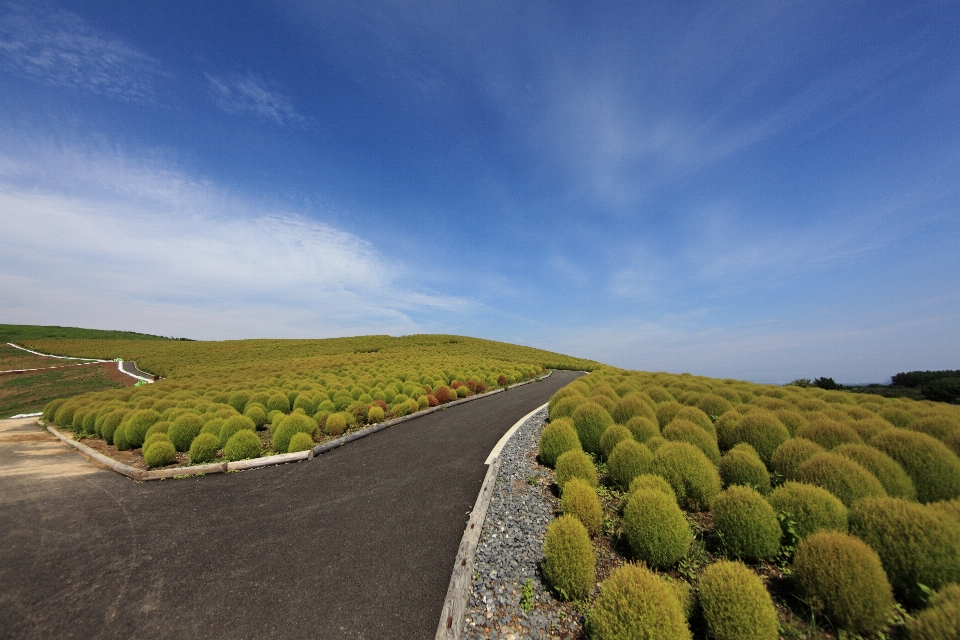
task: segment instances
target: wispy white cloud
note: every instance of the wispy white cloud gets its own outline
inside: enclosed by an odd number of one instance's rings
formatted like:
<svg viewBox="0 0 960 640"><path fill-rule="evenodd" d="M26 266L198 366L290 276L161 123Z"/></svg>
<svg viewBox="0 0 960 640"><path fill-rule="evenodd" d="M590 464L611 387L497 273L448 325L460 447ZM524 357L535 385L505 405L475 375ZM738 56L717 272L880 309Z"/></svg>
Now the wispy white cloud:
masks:
<svg viewBox="0 0 960 640"><path fill-rule="evenodd" d="M273 120L278 124L303 122L303 118L298 113L288 98L276 91L269 89L261 77L251 72L245 75L223 78L209 74L205 74L210 85L213 99L218 106L228 113L252 113L257 116Z"/></svg>
<svg viewBox="0 0 960 640"><path fill-rule="evenodd" d="M406 268L357 236L306 216L251 201L171 166L83 148L20 144L32 157L0 153L0 216L5 230L0 241L0 291L7 321L54 322L80 314L88 318L107 311L125 319L150 317L146 325L156 332L209 338L415 332L419 313L463 315L476 308L472 301L421 288ZM95 326L111 325L106 317Z"/></svg>
<svg viewBox="0 0 960 640"><path fill-rule="evenodd" d="M93 28L75 14L67 11L38 8L29 9L17 4L10 4L0 19L0 64L8 71L49 85L70 87L129 102L147 102L155 100L157 83L166 76L158 61L112 35Z"/></svg>

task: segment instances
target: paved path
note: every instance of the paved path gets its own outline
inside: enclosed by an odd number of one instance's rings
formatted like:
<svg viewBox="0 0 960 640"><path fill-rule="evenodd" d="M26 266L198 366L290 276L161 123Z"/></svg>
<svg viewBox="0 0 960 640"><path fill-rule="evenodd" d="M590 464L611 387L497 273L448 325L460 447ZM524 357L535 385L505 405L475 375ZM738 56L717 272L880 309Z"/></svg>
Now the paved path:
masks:
<svg viewBox="0 0 960 640"><path fill-rule="evenodd" d="M93 466L63 446L48 442L6 442L0 429L0 638L431 638L435 631L460 538L485 474L484 459L509 426L579 374L556 371L551 378L402 424L306 462L225 475L138 484Z"/></svg>

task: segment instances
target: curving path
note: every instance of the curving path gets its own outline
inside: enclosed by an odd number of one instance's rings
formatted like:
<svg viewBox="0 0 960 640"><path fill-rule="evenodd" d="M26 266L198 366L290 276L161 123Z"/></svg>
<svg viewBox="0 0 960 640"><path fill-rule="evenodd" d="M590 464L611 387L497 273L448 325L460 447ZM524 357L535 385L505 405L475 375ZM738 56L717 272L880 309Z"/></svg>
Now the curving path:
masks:
<svg viewBox="0 0 960 640"><path fill-rule="evenodd" d="M58 472L34 474L28 443L0 444L0 638L433 638L463 529L486 472L484 460L505 430L580 373L557 371L548 379L404 423L330 452L313 461L203 478L136 484L109 471L94 471L80 454L61 452Z"/></svg>

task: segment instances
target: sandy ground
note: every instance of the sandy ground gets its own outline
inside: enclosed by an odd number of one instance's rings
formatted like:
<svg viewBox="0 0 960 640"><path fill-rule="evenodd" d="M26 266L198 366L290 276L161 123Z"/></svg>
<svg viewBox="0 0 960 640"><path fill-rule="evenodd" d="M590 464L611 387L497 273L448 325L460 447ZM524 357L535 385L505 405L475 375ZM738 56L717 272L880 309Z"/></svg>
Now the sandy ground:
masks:
<svg viewBox="0 0 960 640"><path fill-rule="evenodd" d="M0 480L29 476L36 480L68 477L105 472L104 468L94 463L71 447L63 443L41 427L35 418L0 419ZM8 492L0 492L0 504L9 498Z"/></svg>

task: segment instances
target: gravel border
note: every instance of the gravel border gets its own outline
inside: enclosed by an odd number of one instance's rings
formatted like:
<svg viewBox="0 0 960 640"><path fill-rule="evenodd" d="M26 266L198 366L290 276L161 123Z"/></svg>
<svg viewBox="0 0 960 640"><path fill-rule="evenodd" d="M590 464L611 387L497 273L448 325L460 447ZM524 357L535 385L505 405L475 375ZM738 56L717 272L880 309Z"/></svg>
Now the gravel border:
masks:
<svg viewBox="0 0 960 640"><path fill-rule="evenodd" d="M501 638L506 640L567 638L581 636L580 616L567 605L558 601L544 584L539 568L542 557L541 548L547 524L554 519L560 503L551 490L554 479L553 472L536 461L539 439L549 411L544 408L525 422L503 448L499 456L500 468L476 552L474 579L462 630L462 639ZM521 604L524 585L529 578L533 588L529 611L523 611Z"/></svg>

